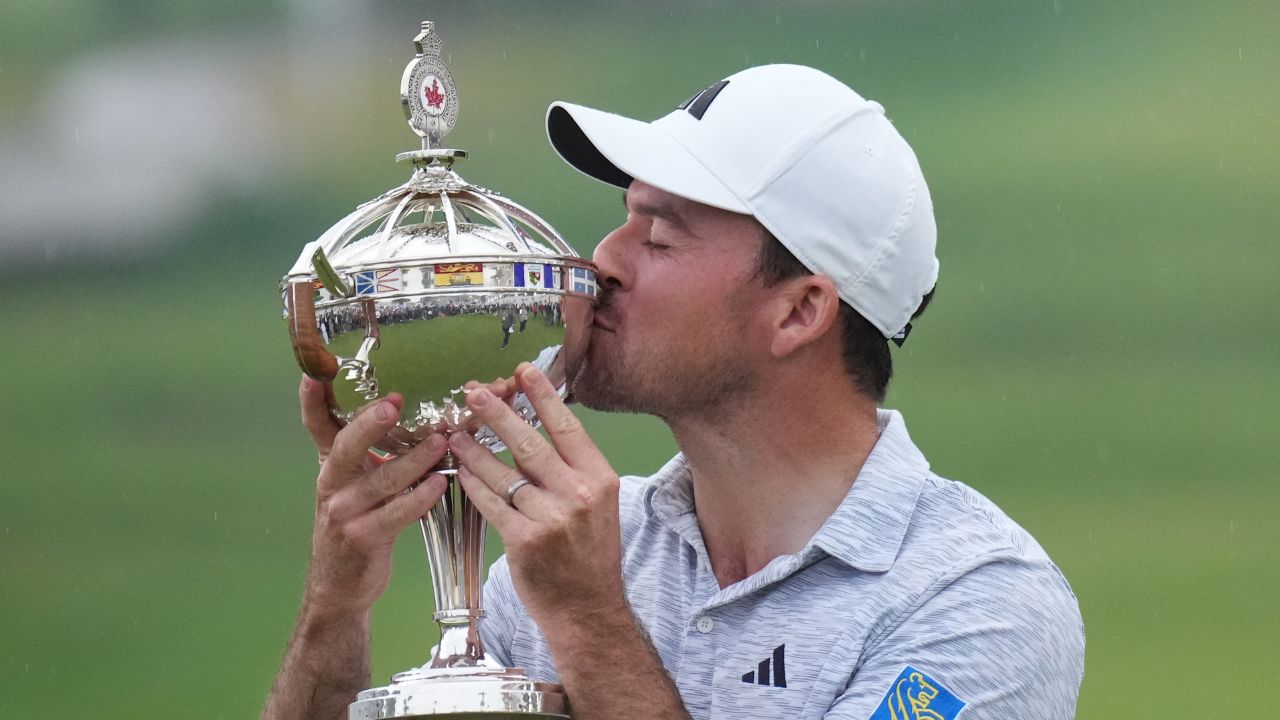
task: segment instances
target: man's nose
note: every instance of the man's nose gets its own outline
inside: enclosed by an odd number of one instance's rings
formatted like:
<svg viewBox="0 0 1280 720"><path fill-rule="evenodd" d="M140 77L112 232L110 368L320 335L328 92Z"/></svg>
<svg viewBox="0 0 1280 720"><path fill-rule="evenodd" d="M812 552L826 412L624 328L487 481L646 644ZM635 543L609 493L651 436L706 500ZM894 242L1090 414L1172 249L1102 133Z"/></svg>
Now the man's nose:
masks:
<svg viewBox="0 0 1280 720"><path fill-rule="evenodd" d="M597 267L598 273L597 281L602 288L613 288L624 287L626 283L625 259L621 251L624 244L619 236L623 233L625 226L621 226L604 237L596 247L593 253L592 260Z"/></svg>

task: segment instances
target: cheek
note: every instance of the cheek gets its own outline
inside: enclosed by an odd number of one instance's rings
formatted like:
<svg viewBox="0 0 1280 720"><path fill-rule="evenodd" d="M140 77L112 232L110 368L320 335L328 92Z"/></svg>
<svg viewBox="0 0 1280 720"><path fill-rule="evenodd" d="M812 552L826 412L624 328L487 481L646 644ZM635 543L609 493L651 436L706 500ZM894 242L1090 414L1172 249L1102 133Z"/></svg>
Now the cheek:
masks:
<svg viewBox="0 0 1280 720"><path fill-rule="evenodd" d="M677 332L685 341L704 346L713 351L723 350L723 347L710 347L723 345L727 339L734 338L742 324L739 308L726 298L715 294L701 293L692 297L683 298L681 302L669 308L667 328Z"/></svg>

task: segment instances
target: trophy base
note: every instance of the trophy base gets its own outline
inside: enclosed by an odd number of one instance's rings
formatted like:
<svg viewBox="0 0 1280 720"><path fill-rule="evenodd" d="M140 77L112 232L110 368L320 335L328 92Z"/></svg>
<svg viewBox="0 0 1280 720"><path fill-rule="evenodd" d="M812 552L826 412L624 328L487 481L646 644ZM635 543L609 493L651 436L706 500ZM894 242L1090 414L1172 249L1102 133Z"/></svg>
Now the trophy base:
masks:
<svg viewBox="0 0 1280 720"><path fill-rule="evenodd" d="M534 718L565 720L569 718L567 699L560 685L532 681L520 669L471 667L467 668L424 668L398 673L389 685L360 692L348 710L348 720L376 720L414 718L509 720L527 720Z"/></svg>

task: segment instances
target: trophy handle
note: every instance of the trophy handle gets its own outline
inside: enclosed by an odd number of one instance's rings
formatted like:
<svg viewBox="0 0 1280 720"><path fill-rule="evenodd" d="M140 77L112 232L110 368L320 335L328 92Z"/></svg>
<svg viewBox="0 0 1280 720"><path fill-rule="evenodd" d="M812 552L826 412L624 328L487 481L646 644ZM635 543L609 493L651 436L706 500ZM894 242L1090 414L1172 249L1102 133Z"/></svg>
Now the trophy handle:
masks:
<svg viewBox="0 0 1280 720"><path fill-rule="evenodd" d="M337 375L339 362L337 358L326 350L317 325L314 298L314 288L310 282L299 281L289 283L287 290L288 323L293 350L298 363L307 375L322 382L332 381Z"/></svg>

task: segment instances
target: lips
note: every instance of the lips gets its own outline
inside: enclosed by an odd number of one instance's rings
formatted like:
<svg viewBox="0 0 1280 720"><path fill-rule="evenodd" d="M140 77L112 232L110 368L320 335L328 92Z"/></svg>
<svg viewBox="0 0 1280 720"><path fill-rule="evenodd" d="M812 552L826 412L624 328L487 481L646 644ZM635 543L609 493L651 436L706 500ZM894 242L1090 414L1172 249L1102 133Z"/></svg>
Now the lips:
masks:
<svg viewBox="0 0 1280 720"><path fill-rule="evenodd" d="M615 332L616 324L611 318L603 317L598 311L593 318L593 328L609 332Z"/></svg>

